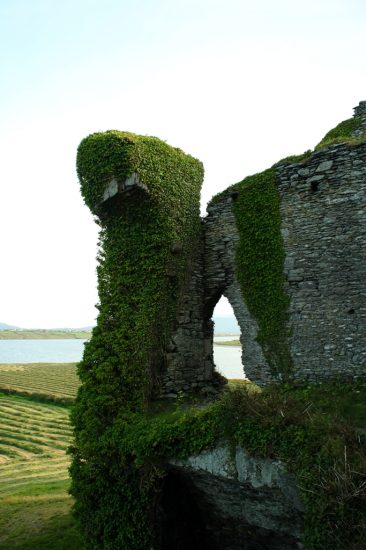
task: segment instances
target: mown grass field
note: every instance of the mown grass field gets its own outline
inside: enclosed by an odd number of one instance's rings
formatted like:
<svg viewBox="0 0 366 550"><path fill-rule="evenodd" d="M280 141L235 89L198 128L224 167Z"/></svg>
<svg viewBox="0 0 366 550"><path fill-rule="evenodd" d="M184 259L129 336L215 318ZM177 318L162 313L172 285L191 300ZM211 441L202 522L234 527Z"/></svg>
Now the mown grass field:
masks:
<svg viewBox="0 0 366 550"><path fill-rule="evenodd" d="M35 329L31 330L0 330L0 340L4 340L37 339L90 339L91 335L91 331L54 330L42 329Z"/></svg>
<svg viewBox="0 0 366 550"><path fill-rule="evenodd" d="M76 396L77 389L80 383L77 374L75 363L29 363L27 364L0 364L0 391L20 394L41 400L56 401L66 403L71 403Z"/></svg>
<svg viewBox="0 0 366 550"><path fill-rule="evenodd" d="M67 407L36 402L20 396L0 394L0 549L10 549L14 548L34 550L41 548L53 550L82 548L81 540L71 513L72 500L68 493L68 488L70 483L68 470L69 460L66 451L71 441L72 432L69 420L69 411Z"/></svg>

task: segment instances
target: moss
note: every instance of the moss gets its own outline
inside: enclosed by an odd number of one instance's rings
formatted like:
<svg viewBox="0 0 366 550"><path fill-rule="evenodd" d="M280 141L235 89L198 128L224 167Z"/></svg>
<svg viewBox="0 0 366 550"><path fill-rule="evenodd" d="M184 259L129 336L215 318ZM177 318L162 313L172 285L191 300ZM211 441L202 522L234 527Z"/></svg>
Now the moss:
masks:
<svg viewBox="0 0 366 550"><path fill-rule="evenodd" d="M362 117L354 117L343 121L334 128L328 132L320 142L316 145L315 150L318 150L322 148L327 147L333 144L346 142L351 143L356 143L361 140L352 137L353 132L359 129L362 122ZM366 135L362 138L365 139Z"/></svg>
<svg viewBox="0 0 366 550"><path fill-rule="evenodd" d="M281 165L300 163L304 163L307 159L311 157L313 152L311 150L307 150L303 153L298 155L291 155L286 157L275 163L271 168L275 168Z"/></svg>

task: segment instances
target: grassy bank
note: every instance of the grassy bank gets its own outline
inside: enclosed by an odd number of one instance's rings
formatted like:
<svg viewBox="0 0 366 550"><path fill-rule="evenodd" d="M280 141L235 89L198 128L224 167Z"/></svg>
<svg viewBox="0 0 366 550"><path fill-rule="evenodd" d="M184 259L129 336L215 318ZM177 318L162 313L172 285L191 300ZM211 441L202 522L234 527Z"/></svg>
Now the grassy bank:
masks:
<svg viewBox="0 0 366 550"><path fill-rule="evenodd" d="M67 331L57 330L37 329L35 330L0 330L0 340L18 340L41 339L90 339L92 333L88 331Z"/></svg>
<svg viewBox="0 0 366 550"><path fill-rule="evenodd" d="M229 341L214 341L214 345L225 346L241 346L241 344L239 340L231 340Z"/></svg>

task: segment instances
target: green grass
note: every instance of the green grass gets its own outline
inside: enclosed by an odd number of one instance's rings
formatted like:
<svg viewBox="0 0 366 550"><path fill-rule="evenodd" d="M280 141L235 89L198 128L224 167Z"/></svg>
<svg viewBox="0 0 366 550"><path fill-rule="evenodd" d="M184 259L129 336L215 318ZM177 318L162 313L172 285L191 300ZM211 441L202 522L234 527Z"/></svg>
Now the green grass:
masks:
<svg viewBox="0 0 366 550"><path fill-rule="evenodd" d="M26 397L35 398L40 401L53 401L66 404L70 404L75 398L80 382L78 377L75 363L29 363L27 364L0 364L0 391L11 393L16 393Z"/></svg>
<svg viewBox="0 0 366 550"><path fill-rule="evenodd" d="M67 494L70 483L68 470L70 459L65 453L71 441L72 432L69 420L69 409L61 406L39 403L18 396L0 395L0 549L20 548L32 550L40 548L55 549L71 549L82 548L81 540L74 520L71 515L72 498Z"/></svg>
<svg viewBox="0 0 366 550"><path fill-rule="evenodd" d="M351 383L346 383L340 380L335 381L291 389L291 395L297 399L306 400L309 402L309 412L315 409L333 417L337 417L343 422L362 432L366 432L366 382L362 381Z"/></svg>
<svg viewBox="0 0 366 550"><path fill-rule="evenodd" d="M0 340L17 339L76 339L90 339L91 335L91 331L68 331L56 330L38 329L33 330L0 330Z"/></svg>
<svg viewBox="0 0 366 550"><path fill-rule="evenodd" d="M341 122L334 128L329 131L317 145L314 150L317 150L334 144L341 143L357 144L365 140L366 136L365 134L360 137L356 138L352 136L353 132L359 129L362 123L362 119L359 117L355 117L348 119Z"/></svg>
<svg viewBox="0 0 366 550"><path fill-rule="evenodd" d="M241 344L239 340L231 340L229 341L214 341L214 345L225 346L241 346Z"/></svg>

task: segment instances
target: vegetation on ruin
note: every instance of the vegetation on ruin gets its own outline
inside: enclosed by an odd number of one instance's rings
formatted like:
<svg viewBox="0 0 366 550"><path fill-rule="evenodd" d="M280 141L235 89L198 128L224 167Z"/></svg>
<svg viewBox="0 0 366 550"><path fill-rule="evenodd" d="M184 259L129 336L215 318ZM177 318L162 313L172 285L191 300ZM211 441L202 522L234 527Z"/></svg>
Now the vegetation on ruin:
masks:
<svg viewBox="0 0 366 550"><path fill-rule="evenodd" d="M114 131L101 134L93 134L81 142L78 150L77 168L84 200L94 213L100 214L100 247L98 271L100 304L98 320L90 342L86 344L83 361L78 365L82 384L73 413L76 439L73 449L72 492L76 499L75 512L80 521L90 546L99 547L103 539L105 547L122 548L144 548L150 535L146 510L150 489L154 484L153 470L138 471L130 454L120 452L115 434L115 425L125 426L144 410L164 364L163 350L170 335L190 269L190 260L201 233L199 203L203 172L202 163L157 139ZM122 195L100 206L105 187L112 178L123 183L130 174L136 174L146 190L136 189L126 198Z"/></svg>
<svg viewBox="0 0 366 550"><path fill-rule="evenodd" d="M276 187L275 167L262 172L248 177L213 198L210 203L214 204L233 194L235 198L233 208L240 239L236 252L236 273L246 305L258 324L257 340L261 345L271 369L274 379L285 381L290 380L292 367L288 343L288 298L284 291L284 253L281 232L281 220L279 206L279 197Z"/></svg>
<svg viewBox="0 0 366 550"><path fill-rule="evenodd" d="M110 512L108 524L93 508L89 512L88 548L128 548L132 550L154 548L156 499L164 477L164 461L171 457L183 459L226 441L229 446L240 445L253 456L284 460L289 471L295 474L305 508L305 549L312 550L358 548L366 534L366 439L364 433L366 426L366 384L342 384L336 382L314 386L298 387L288 386L272 387L262 391L253 385L236 383L230 386L220 400L203 407L192 398L171 403L155 403L148 412L131 414L128 419L122 414L109 429L108 439L115 444L114 452L119 459L120 477L112 482L114 467L107 453L108 462L103 464L104 480L99 479L96 470L93 486L89 488L94 494L108 487L110 501L104 500L104 518ZM114 514L117 501L128 518L128 522L118 521ZM128 482L123 473L123 468L129 468ZM103 450L103 442L99 442L97 449Z"/></svg>
<svg viewBox="0 0 366 550"><path fill-rule="evenodd" d="M340 122L337 126L330 130L316 146L315 149L316 150L327 147L334 144L347 142L348 143L355 144L365 139L366 135L360 138L356 138L352 136L353 132L359 129L362 122L362 117L353 117L351 118Z"/></svg>
<svg viewBox="0 0 366 550"><path fill-rule="evenodd" d="M290 164L300 163L304 162L312 156L313 151L311 150L306 150L304 153L296 155L291 155L284 158L279 161L277 161L271 168L275 168L281 165Z"/></svg>

